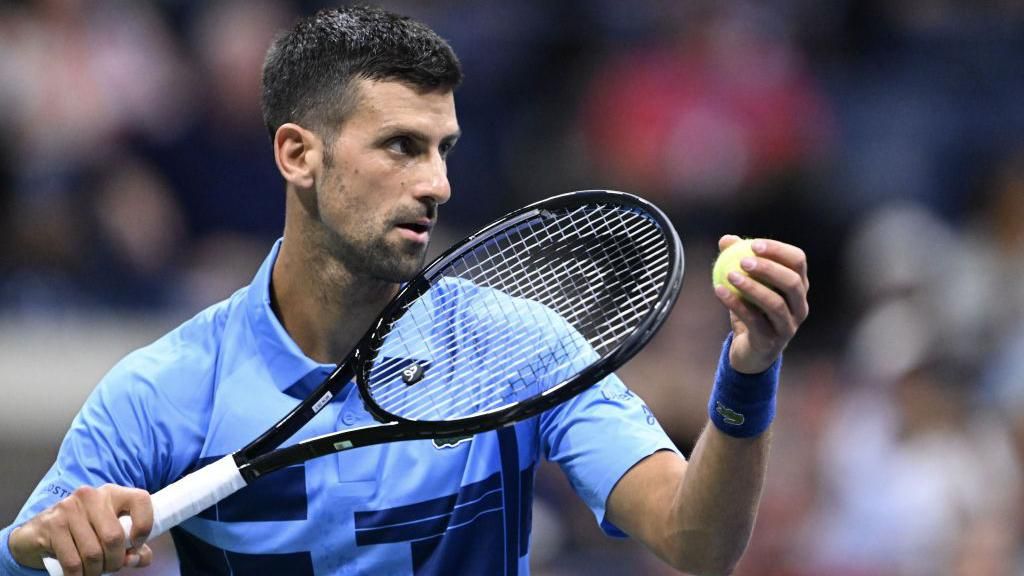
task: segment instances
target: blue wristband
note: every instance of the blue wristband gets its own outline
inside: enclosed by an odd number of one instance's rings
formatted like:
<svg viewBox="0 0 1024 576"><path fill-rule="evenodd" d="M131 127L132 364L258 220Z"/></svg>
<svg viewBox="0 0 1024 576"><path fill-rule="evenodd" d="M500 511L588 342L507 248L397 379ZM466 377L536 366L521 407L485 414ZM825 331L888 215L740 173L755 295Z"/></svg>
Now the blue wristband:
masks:
<svg viewBox="0 0 1024 576"><path fill-rule="evenodd" d="M724 342L708 407L710 419L718 429L730 436L744 438L754 437L764 432L773 421L776 409L776 396L781 365L781 356L766 370L758 374L744 374L732 369L729 359L729 350L734 336L731 332Z"/></svg>

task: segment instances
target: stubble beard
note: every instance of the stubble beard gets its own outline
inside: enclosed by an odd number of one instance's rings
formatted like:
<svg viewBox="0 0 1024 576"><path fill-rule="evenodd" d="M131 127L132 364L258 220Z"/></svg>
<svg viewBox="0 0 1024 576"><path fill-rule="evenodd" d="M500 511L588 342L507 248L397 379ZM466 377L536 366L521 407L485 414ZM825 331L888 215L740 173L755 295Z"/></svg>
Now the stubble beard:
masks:
<svg viewBox="0 0 1024 576"><path fill-rule="evenodd" d="M353 246L351 250L353 273L357 269L362 275L385 282L398 283L406 282L413 278L424 266L427 251L419 248L403 251L401 247L388 244L383 237L377 236L375 242L370 242L360 248Z"/></svg>
<svg viewBox="0 0 1024 576"><path fill-rule="evenodd" d="M364 218L350 217L346 223L339 226L321 222L326 235L321 243L331 259L354 276L387 283L401 283L409 281L422 269L426 261L427 251L425 247L403 241L389 241L388 235L391 229L390 215L378 221L370 221ZM358 214L360 207L352 205L343 205L335 208L339 213ZM332 176L335 193L345 196L344 184Z"/></svg>

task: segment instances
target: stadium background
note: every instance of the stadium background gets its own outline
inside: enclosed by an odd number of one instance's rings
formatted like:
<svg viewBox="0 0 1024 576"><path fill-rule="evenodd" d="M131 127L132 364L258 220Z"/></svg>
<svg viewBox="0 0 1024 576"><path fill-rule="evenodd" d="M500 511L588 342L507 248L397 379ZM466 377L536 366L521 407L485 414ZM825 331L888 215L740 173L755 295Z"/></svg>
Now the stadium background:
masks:
<svg viewBox="0 0 1024 576"><path fill-rule="evenodd" d="M726 232L773 237L803 246L810 256L812 315L787 354L771 467L754 538L737 574L755 576L1009 575L1023 573L1021 462L1024 446L1024 2L1017 0L775 0L631 0L410 0L382 4L425 20L450 41L463 61L467 78L456 99L464 137L449 165L455 197L442 211L439 247L527 200L573 189L612 188L643 194L672 214L687 247L688 275L679 309L655 343L622 372L686 452L699 432L719 344L728 324L708 285L716 238ZM0 522L8 523L49 463L74 412L96 381L120 357L246 283L281 228L284 197L257 106L262 57L273 32L325 2L277 0L230 1L0 0L0 462ZM656 574L663 570L633 543L604 538L556 469L540 471L533 549L535 575ZM172 574L165 542L159 544L162 560L146 574Z"/></svg>

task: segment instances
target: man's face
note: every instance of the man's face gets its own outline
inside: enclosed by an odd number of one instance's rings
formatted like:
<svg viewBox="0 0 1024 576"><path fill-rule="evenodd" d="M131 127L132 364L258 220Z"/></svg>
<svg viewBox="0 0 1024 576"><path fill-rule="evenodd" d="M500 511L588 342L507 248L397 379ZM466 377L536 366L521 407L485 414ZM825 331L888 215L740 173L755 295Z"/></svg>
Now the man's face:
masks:
<svg viewBox="0 0 1024 576"><path fill-rule="evenodd" d="M459 135L452 91L425 92L398 82L357 80L358 103L337 133L337 138L328 149L323 174L317 186L317 205L320 221L326 229L327 250L352 273L392 282L407 281L423 267L431 230L437 219L437 207L449 199L451 191L447 177L446 158Z"/></svg>

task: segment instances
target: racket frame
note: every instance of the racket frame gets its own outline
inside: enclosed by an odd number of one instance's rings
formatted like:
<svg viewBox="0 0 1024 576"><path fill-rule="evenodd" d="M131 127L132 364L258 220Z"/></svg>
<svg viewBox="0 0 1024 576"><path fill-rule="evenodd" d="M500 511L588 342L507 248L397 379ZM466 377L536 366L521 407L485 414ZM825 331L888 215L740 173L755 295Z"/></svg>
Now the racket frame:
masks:
<svg viewBox="0 0 1024 576"><path fill-rule="evenodd" d="M475 434L503 427L538 414L559 404L609 375L630 359L653 337L673 308L682 284L684 267L683 248L678 234L665 214L651 203L631 194L605 190L585 190L557 195L529 205L505 215L454 245L429 264L390 301L349 357L304 401L259 438L235 454L240 471L247 482L278 469L313 458L362 446L394 441L440 438ZM378 351L391 326L404 312L408 305L430 289L432 277L480 243L505 231L519 222L536 217L539 213L577 206L581 201L617 205L638 210L650 217L666 236L670 276L663 284L653 307L634 332L598 361L572 376L528 400L472 416L443 421L424 421L410 420L388 412L375 402L369 388L369 374ZM287 447L268 452L282 443L316 414L313 408L326 403L325 394L335 396L353 376L367 411L379 422L367 426L347 429L308 439Z"/></svg>

